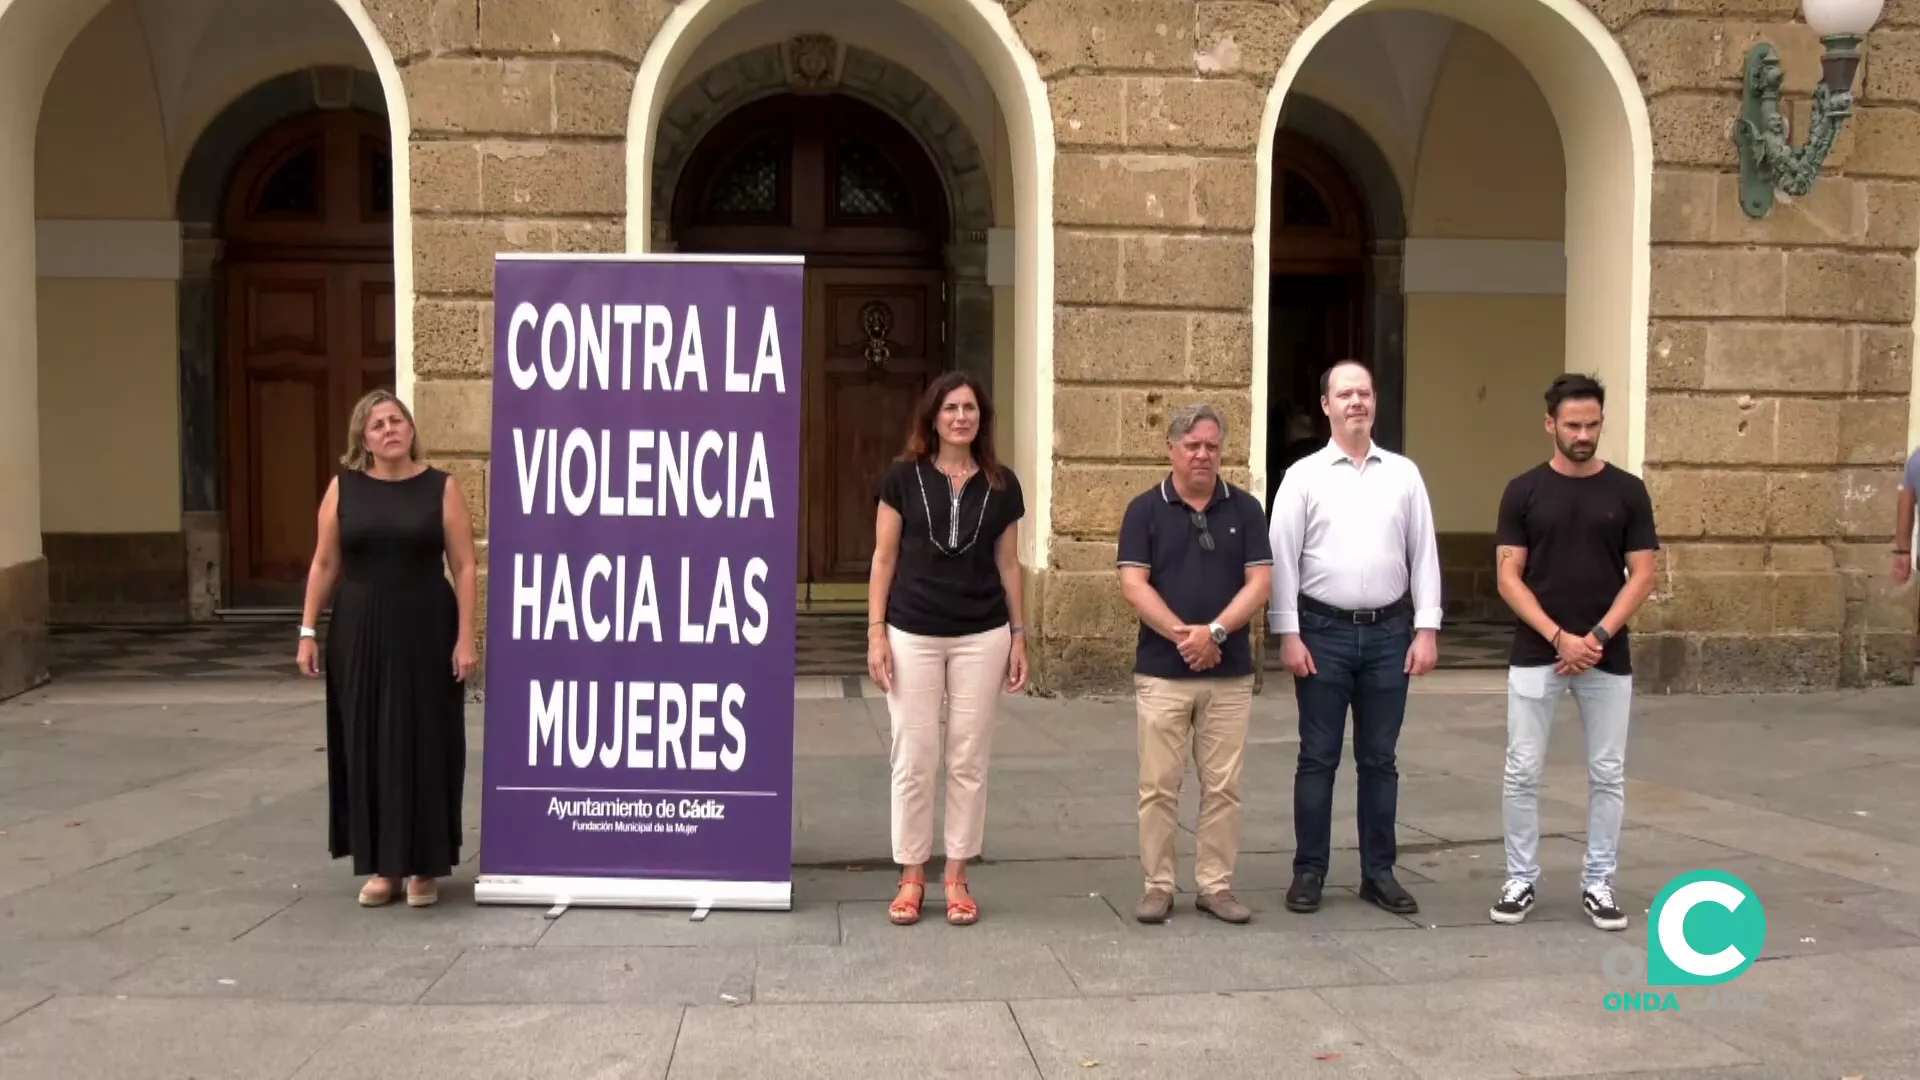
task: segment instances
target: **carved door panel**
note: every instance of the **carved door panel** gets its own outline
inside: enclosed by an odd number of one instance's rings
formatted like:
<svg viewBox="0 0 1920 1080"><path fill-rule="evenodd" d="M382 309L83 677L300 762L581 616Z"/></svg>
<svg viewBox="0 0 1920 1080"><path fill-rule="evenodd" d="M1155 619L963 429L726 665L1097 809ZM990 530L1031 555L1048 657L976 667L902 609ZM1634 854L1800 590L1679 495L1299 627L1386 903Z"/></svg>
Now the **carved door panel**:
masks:
<svg viewBox="0 0 1920 1080"><path fill-rule="evenodd" d="M942 273L937 270L829 268L808 271L802 481L804 500L800 565L808 583L864 583L869 577L878 482L891 461L901 452L919 397L947 366Z"/></svg>
<svg viewBox="0 0 1920 1080"><path fill-rule="evenodd" d="M229 267L227 425L232 601L243 606L292 603L312 555L317 507L330 471L329 460L338 455L331 354L337 340L337 299L325 265L280 264Z"/></svg>
<svg viewBox="0 0 1920 1080"><path fill-rule="evenodd" d="M315 541L318 504L344 450L351 409L362 393L394 385L392 277L390 265L261 263L234 265L228 269L227 454L231 600L236 606L296 606L301 604Z"/></svg>
<svg viewBox="0 0 1920 1080"><path fill-rule="evenodd" d="M377 389L392 391L396 384L395 311L393 272L390 264L346 265L337 268L349 307L346 316L354 334L346 349L334 357L339 370L340 410L339 415L342 425L349 417L352 406L365 394ZM335 437L344 439L344 429Z"/></svg>
<svg viewBox="0 0 1920 1080"><path fill-rule="evenodd" d="M223 239L226 245L223 371L223 433L228 523L227 604L238 607L299 607L315 541L318 504L344 450L352 406L367 390L394 387L395 341L391 228L391 174L387 125L381 118L352 110L327 110L292 117L259 137L236 166L223 209Z"/></svg>

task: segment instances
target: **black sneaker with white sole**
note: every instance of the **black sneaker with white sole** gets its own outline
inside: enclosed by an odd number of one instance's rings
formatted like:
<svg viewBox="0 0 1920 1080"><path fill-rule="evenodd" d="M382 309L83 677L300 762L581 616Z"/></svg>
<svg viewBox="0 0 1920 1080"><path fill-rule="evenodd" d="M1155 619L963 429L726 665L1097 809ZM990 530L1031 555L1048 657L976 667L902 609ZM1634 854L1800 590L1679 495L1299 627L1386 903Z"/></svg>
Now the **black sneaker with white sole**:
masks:
<svg viewBox="0 0 1920 1080"><path fill-rule="evenodd" d="M1490 909L1489 913L1493 922L1505 924L1517 924L1523 922L1536 902L1536 892L1532 883L1511 879L1504 884L1498 900Z"/></svg>
<svg viewBox="0 0 1920 1080"><path fill-rule="evenodd" d="M1609 884L1601 883L1584 890L1582 896L1583 906L1595 926L1603 930L1616 931L1625 929L1628 925L1628 919L1625 913L1617 907L1613 893Z"/></svg>

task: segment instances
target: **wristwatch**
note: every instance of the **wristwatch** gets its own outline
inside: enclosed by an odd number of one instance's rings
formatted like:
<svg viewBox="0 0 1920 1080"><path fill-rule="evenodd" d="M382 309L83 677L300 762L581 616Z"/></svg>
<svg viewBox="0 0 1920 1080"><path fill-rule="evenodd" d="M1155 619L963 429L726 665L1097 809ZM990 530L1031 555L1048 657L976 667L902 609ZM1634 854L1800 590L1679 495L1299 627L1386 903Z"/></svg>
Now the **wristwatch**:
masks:
<svg viewBox="0 0 1920 1080"><path fill-rule="evenodd" d="M1611 636L1605 628L1601 625L1597 624L1590 632L1593 637L1604 647L1609 641Z"/></svg>
<svg viewBox="0 0 1920 1080"><path fill-rule="evenodd" d="M1215 622L1209 624L1208 628L1213 641L1217 644L1223 644L1227 640L1228 634L1226 630L1221 624Z"/></svg>

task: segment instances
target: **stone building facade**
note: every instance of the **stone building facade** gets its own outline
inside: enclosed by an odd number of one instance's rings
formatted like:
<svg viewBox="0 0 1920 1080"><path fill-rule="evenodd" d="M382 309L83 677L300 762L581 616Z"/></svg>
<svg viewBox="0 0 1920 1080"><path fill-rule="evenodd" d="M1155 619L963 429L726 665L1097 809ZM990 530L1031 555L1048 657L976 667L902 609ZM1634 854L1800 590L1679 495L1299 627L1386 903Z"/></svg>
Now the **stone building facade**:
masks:
<svg viewBox="0 0 1920 1080"><path fill-rule="evenodd" d="M214 116L288 72L350 71L331 108L353 99L390 125L392 276L385 313L392 381L413 405L435 458L462 479L484 536L492 342L490 293L495 253L672 251L696 148L735 112L783 95L842 95L894 118L923 150L946 198L937 250L944 359L990 376L1032 509L1023 539L1039 688L1068 693L1122 681L1134 631L1111 568L1120 508L1162 474L1167 410L1208 399L1229 416L1231 477L1265 495L1285 417L1276 413L1276 341L1363 355L1377 368L1389 434L1458 499L1446 540L1449 609L1458 617L1502 617L1491 587L1489 491L1548 451L1537 402L1555 370L1596 371L1611 387L1606 455L1648 480L1664 542L1657 592L1635 624L1640 684L1652 692L1799 689L1910 681L1914 665L1915 597L1887 575L1900 464L1916 440L1913 351L1920 208L1920 0L1888 0L1855 81L1856 106L1812 191L1754 219L1742 213L1733 139L1747 47L1766 40L1781 50L1795 143L1803 139L1821 46L1789 0L1151 0L866 0L841 5L733 0L303 0L328 46L275 51L227 41L238 74L200 103L156 108ZM0 695L44 678L48 621L149 590L163 618L212 617L241 532L220 495L192 496L194 465L232 485L235 406L175 381L178 420L143 446L109 440L129 461L172 455L186 493L137 528L69 509L74 400L47 350L97 353L50 320L51 292L134 272L49 268L53 245L132 243L73 224L91 218L171 220L181 241L165 318L183 359L232 311L200 303L193 282L225 281L184 209L197 129L162 140L168 197L152 212L49 208L113 158L47 131L85 65L69 49L113 56L107 20L145 0L0 0L0 303L0 467L19 478L1 483ZM160 568L110 596L81 595L104 567L148 560ZM1300 307L1305 282L1338 277L1346 299ZM1404 92L1395 105L1360 84L1391 75ZM159 31L140 21L156 73L167 70Z"/></svg>

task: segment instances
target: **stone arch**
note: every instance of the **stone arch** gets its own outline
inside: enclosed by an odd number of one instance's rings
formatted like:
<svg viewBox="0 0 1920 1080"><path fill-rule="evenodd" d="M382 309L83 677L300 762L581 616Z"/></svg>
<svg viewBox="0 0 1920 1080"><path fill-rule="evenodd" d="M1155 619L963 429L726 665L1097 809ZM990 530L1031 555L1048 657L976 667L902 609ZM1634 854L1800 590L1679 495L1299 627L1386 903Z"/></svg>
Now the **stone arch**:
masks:
<svg viewBox="0 0 1920 1080"><path fill-rule="evenodd" d="M693 80L671 100L660 120L652 175L651 236L656 246L672 243L670 218L676 186L691 154L714 125L736 109L761 98L794 91L799 83L808 91L841 93L885 110L914 135L933 162L945 188L954 230L953 242L982 245L993 222L991 187L983 156L974 137L950 104L912 71L876 53L819 35L789 43L761 46L723 61ZM816 49L829 58L825 75L810 79L800 74L793 60L805 49Z"/></svg>
<svg viewBox="0 0 1920 1080"><path fill-rule="evenodd" d="M1418 10L1449 18L1486 34L1514 55L1546 98L1560 132L1566 163L1566 355L1569 368L1594 372L1618 392L1601 452L1631 471L1640 472L1646 447L1647 365L1650 302L1653 151L1649 112L1636 75L1620 44L1582 0L1513 0L1495 5L1476 0L1417 0L1391 5L1396 10ZM1293 106L1292 87L1309 55L1338 24L1380 4L1376 0L1333 0L1290 46L1268 96L1256 163L1255 268L1267 265L1273 176L1270 158L1282 111ZM1268 285L1256 272L1253 307L1256 357L1266 349ZM1253 433L1258 459L1269 433L1257 413ZM1255 397L1266 393L1265 365L1255 365Z"/></svg>
<svg viewBox="0 0 1920 1080"><path fill-rule="evenodd" d="M1360 187L1365 198L1371 237L1401 241L1406 235L1406 202L1400 183L1381 148L1361 126L1339 109L1302 93L1290 96L1283 106L1279 127L1307 136L1325 147L1344 165Z"/></svg>
<svg viewBox="0 0 1920 1080"><path fill-rule="evenodd" d="M869 104L897 120L930 159L944 191L950 224L944 252L951 286L947 315L952 325L953 360L957 367L979 377L992 393L994 378L994 295L987 281L986 238L994 220L991 185L985 158L972 132L947 100L910 69L875 52L818 33L748 50L717 64L689 82L668 104L657 130L655 164L651 172L650 235L654 250L673 251L672 210L679 182L698 146L725 118L751 103L788 92L835 93Z"/></svg>
<svg viewBox="0 0 1920 1080"><path fill-rule="evenodd" d="M48 570L42 543L39 361L40 343L36 290L38 250L35 196L36 132L48 84L75 40L111 0L0 0L0 699L37 684L47 677ZM365 0L330 0L348 17L377 75L392 133L396 359L398 390L411 399L413 269L410 207L409 106L395 54L407 55L406 29L392 14L370 14Z"/></svg>
<svg viewBox="0 0 1920 1080"><path fill-rule="evenodd" d="M1053 113L1037 61L1023 43L1003 0L898 0L925 18L977 67L995 97L1005 124L1012 210L1013 226L1004 259L995 259L1000 283L1012 292L1013 406L1010 417L1012 461L1029 493L1030 516L1020 531L1020 559L1029 570L1044 571L1049 563L1052 526L1053 353L1055 300L1054 172L1057 153ZM627 131L627 246L635 254L659 250L652 242L654 164L665 151L655 137L678 77L702 43L750 5L750 0L681 0L667 17L642 60L635 82ZM977 251L981 265L986 262L985 243Z"/></svg>
<svg viewBox="0 0 1920 1080"><path fill-rule="evenodd" d="M312 69L270 77L227 103L196 136L175 184L175 204L182 237L181 276L177 295L181 440L182 508L189 552L188 613L195 621L211 618L220 599L225 546L222 536L225 501L222 454L224 426L221 406L219 366L225 308L220 266L224 248L217 225L233 172L255 140L281 122L318 107ZM347 68L350 107L385 118L387 105L378 77L370 72Z"/></svg>
<svg viewBox="0 0 1920 1080"><path fill-rule="evenodd" d="M1347 114L1318 99L1298 93L1289 97L1280 116L1280 129L1308 137L1335 158L1359 188L1368 222L1368 251L1365 271L1366 289L1362 310L1364 356L1374 368L1381 405L1378 423L1382 445L1398 449L1404 440L1405 350L1406 303L1402 274L1402 251L1407 232L1406 197L1391 164L1372 136ZM1272 490L1276 480L1268 476L1265 488Z"/></svg>
<svg viewBox="0 0 1920 1080"><path fill-rule="evenodd" d="M230 171L253 140L283 119L320 107L316 98L315 67L283 73L260 82L225 103L195 136L176 181L176 211L184 227L216 221ZM377 75L357 69L335 70L350 81L350 107L385 117L387 104Z"/></svg>

